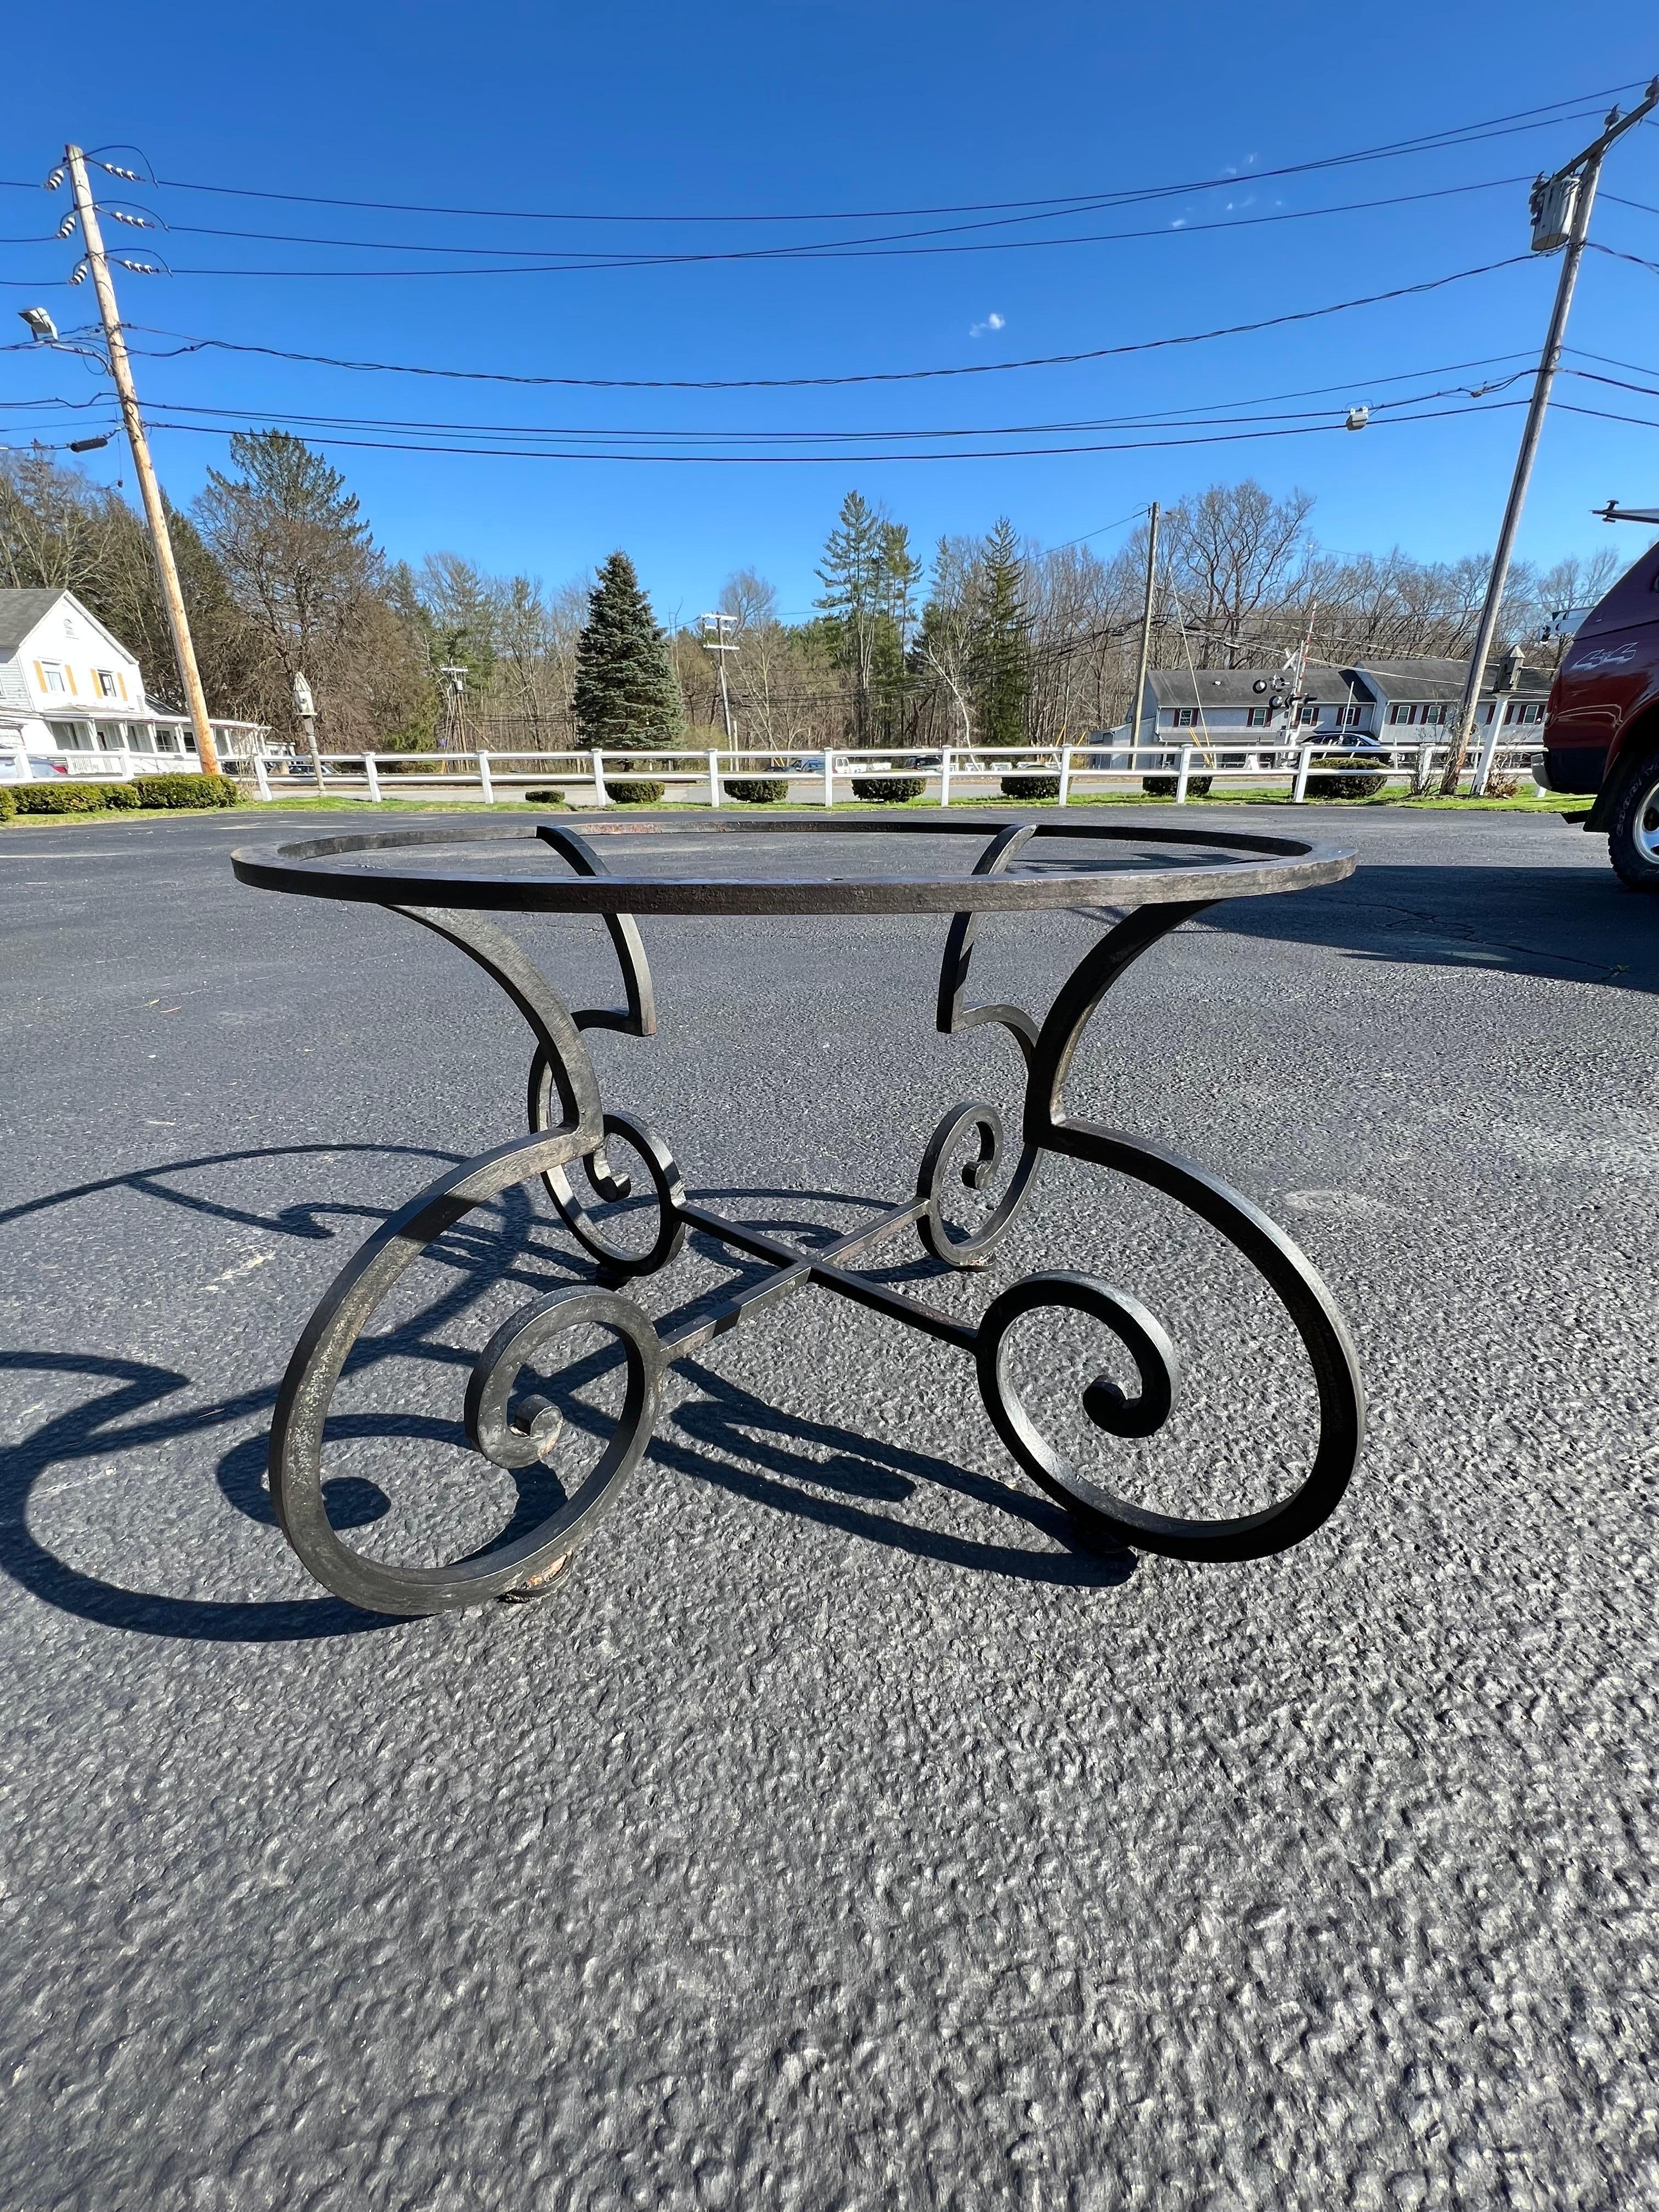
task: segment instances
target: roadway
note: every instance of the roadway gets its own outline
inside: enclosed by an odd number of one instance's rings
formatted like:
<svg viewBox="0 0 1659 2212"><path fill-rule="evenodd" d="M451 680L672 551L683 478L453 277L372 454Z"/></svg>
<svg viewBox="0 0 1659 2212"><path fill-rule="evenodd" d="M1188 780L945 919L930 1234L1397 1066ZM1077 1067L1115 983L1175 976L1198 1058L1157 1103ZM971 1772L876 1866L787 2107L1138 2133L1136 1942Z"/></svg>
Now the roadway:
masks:
<svg viewBox="0 0 1659 2212"><path fill-rule="evenodd" d="M1228 1569L1087 1552L1001 1452L960 1356L816 1291L757 1316L675 1372L653 1451L624 1499L544 1601L393 1624L353 1614L307 1581L270 1520L262 1442L287 1354L325 1284L374 1224L449 1163L515 1133L526 1056L519 1018L462 958L396 916L240 890L227 855L280 817L17 827L0 834L0 1652L9 1722L0 1741L0 2203L21 2207L681 2207L1632 2205L1659 2201L1655 1540L1659 906L1620 891L1595 841L1550 817L1374 810L1300 816L1361 848L1348 883L1212 910L1140 963L1090 1035L1076 1085L1092 1111L1208 1161L1298 1237L1349 1316L1371 1392L1370 1442L1339 1514L1296 1552ZM909 1188L927 1132L959 1097L1017 1096L1006 1038L933 1034L936 921L646 922L663 1022L656 1039L594 1038L605 1094L668 1133L693 1193L752 1218L838 1229ZM1054 1164L990 1270L936 1293L965 1313L1034 1267L1087 1267L1146 1300L1181 1346L1187 1389L1168 1430L1122 1462L1149 1498L1252 1499L1306 1442L1309 1389L1276 1310L1211 1233L1140 1191ZM331 1496L354 1540L412 1547L501 1505L456 1440L467 1362L513 1304L580 1271L545 1201L516 1195L452 1232L348 1379ZM1044 1003L1092 927L1070 915L986 926L974 993ZM598 924L538 921L524 933L575 1003L613 1001L615 968ZM641 1291L653 1314L681 1310L729 1272L702 1249ZM1030 1344L1032 1369L1074 1390L1103 1353L1060 1326Z"/></svg>

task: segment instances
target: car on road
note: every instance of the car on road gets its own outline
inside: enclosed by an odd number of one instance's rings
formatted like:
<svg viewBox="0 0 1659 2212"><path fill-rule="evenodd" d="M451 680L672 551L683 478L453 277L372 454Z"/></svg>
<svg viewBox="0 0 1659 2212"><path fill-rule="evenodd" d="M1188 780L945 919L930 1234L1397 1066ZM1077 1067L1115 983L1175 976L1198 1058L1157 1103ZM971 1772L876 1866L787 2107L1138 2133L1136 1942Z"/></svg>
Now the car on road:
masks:
<svg viewBox="0 0 1659 2212"><path fill-rule="evenodd" d="M1582 621L1553 684L1546 711L1540 780L1557 793L1595 796L1583 823L1587 830L1607 835L1611 863L1623 882L1634 890L1659 890L1659 544L1656 539ZM1659 513L1624 511L1620 518L1659 522Z"/></svg>

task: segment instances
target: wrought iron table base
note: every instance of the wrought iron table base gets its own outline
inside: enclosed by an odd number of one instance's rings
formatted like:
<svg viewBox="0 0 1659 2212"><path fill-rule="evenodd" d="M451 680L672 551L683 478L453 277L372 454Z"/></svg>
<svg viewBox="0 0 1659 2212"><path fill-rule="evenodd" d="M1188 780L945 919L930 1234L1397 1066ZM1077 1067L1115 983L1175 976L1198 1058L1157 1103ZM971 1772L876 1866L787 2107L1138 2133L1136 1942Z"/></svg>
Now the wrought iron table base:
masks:
<svg viewBox="0 0 1659 2212"><path fill-rule="evenodd" d="M541 1592L617 1500L649 1444L665 1367L808 1284L838 1294L971 1356L991 1424L1019 1466L1098 1538L1199 1561L1241 1561L1292 1546L1328 1518L1350 1480L1364 1435L1364 1394L1352 1345L1328 1290L1297 1247L1251 1202L1178 1153L1066 1112L1065 1082L1080 1038L1108 990L1142 952L1214 900L1168 896L1135 908L1085 953L1040 1023L1018 1006L963 1004L981 906L954 914L941 966L937 1025L948 1035L991 1023L1011 1035L1026 1066L1020 1148L1000 1202L971 1234L953 1229L944 1207L953 1170L969 1189L988 1188L1007 1164L1008 1141L996 1106L970 1100L944 1116L920 1164L915 1194L865 1225L814 1249L688 1200L673 1156L657 1133L626 1114L605 1111L583 1030L604 1026L647 1036L656 1029L650 970L633 915L601 908L623 969L626 1006L572 1014L516 941L477 911L381 900L459 947L503 988L537 1036L528 1091L531 1133L463 1164L437 1180L371 1236L331 1285L300 1339L280 1394L270 1438L270 1489L279 1523L310 1572L337 1595L372 1610L408 1616ZM1086 1273L1038 1272L1002 1291L974 1324L861 1271L858 1263L913 1225L933 1257L955 1269L981 1266L1028 1201L1035 1169L1047 1153L1122 1173L1168 1194L1222 1233L1270 1285L1302 1340L1316 1386L1320 1432L1310 1468L1291 1493L1265 1510L1228 1519L1188 1519L1152 1511L1115 1497L1057 1452L1018 1394L1011 1370L1012 1332L1023 1316L1042 1308L1074 1309L1119 1340L1139 1377L1133 1398L1103 1376L1083 1392L1083 1409L1097 1429L1122 1439L1151 1437L1168 1419L1180 1389L1177 1353L1159 1322L1134 1297ZM465 1426L475 1449L499 1468L521 1470L550 1456L561 1416L545 1398L518 1393L520 1376L573 1330L596 1326L617 1340L626 1367L623 1402L610 1440L573 1495L532 1532L437 1569L397 1567L351 1548L331 1527L323 1493L324 1425L351 1347L398 1280L436 1238L474 1208L539 1176L570 1232L597 1264L597 1282L537 1297L510 1316L477 1356L465 1395ZM702 1317L660 1329L617 1285L670 1265L694 1230L771 1270ZM633 1193L606 1151L618 1139L637 1152L652 1187L657 1233L643 1250L615 1244L574 1193L569 1172L578 1163L598 1198L616 1204ZM995 823L974 877L1000 877L1042 824ZM606 876L587 841L562 824L542 823L535 833L584 878ZM320 841L295 850L311 857L422 841L415 836ZM238 874L289 889L267 865L239 854Z"/></svg>

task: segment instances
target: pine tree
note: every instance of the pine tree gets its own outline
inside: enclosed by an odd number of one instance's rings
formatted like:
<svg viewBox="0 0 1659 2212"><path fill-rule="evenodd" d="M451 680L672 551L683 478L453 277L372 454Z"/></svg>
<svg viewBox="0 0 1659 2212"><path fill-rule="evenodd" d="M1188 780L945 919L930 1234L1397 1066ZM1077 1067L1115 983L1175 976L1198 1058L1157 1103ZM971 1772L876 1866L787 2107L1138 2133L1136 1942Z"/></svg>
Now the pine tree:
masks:
<svg viewBox="0 0 1659 2212"><path fill-rule="evenodd" d="M619 549L605 562L589 597L588 619L577 644L574 708L579 732L590 745L672 745L681 741L684 710L664 632L659 627L630 559Z"/></svg>
<svg viewBox="0 0 1659 2212"><path fill-rule="evenodd" d="M905 648L921 565L910 553L907 530L853 490L844 500L817 574L826 590L817 601L836 664L850 679L849 736L854 744L886 744L901 735L908 687Z"/></svg>
<svg viewBox="0 0 1659 2212"><path fill-rule="evenodd" d="M1012 520L1001 518L985 540L978 563L970 656L981 742L993 746L1015 746L1025 742L1027 705L1030 685L1030 617L1026 603L1024 565Z"/></svg>
<svg viewBox="0 0 1659 2212"><path fill-rule="evenodd" d="M866 746L872 740L873 678L878 649L883 574L882 518L858 491L853 489L843 500L836 529L830 532L817 574L825 591L814 605L823 612L836 663L852 680L848 736L855 745Z"/></svg>

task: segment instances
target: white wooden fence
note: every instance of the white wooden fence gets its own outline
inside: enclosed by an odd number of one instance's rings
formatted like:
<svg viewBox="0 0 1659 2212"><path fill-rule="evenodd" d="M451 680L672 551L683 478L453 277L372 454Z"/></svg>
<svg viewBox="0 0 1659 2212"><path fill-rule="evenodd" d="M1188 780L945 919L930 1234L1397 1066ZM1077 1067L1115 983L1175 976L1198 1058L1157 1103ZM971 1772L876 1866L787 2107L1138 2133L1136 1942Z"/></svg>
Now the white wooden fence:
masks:
<svg viewBox="0 0 1659 2212"><path fill-rule="evenodd" d="M1143 775L1169 778L1175 804L1188 803L1194 778L1269 791L1287 782L1291 801L1305 804L1310 775L1356 763L1425 786L1443 770L1448 750L1443 743L1363 750L1350 741L1267 750L1171 744L951 749L919 757L875 752L793 752L738 749L700 752L602 749L556 754L468 752L320 755L225 757L222 771L254 784L262 802L317 791L376 802L403 796L492 804L547 787L585 808L616 804L613 784L657 782L678 800L718 808L731 802L732 781L782 781L792 800L831 806L854 798L852 781L889 777L920 778L934 803L1000 797L1004 775L1048 776L1057 786L1048 803L1063 807L1076 795L1139 787ZM1540 751L1535 742L1498 748L1492 769L1528 774Z"/></svg>

